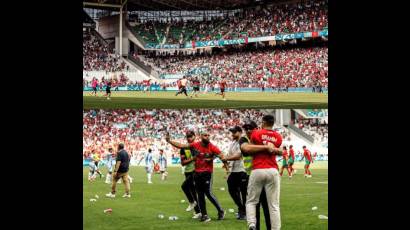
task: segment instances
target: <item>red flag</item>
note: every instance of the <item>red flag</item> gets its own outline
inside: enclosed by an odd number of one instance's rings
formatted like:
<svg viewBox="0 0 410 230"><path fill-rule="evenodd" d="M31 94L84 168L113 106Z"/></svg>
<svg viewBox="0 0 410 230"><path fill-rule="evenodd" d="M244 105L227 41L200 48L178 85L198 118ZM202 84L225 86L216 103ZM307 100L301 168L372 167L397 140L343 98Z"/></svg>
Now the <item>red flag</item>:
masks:
<svg viewBox="0 0 410 230"><path fill-rule="evenodd" d="M312 32L312 37L318 37L318 32L316 31L314 32Z"/></svg>

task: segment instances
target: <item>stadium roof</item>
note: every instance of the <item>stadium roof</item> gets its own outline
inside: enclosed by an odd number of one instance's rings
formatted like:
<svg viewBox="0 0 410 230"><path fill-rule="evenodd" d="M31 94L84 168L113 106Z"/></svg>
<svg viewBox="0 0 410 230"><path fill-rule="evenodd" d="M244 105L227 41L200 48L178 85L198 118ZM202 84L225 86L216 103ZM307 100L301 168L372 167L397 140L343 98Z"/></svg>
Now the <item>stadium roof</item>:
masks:
<svg viewBox="0 0 410 230"><path fill-rule="evenodd" d="M126 2L128 11L152 11L156 10L161 11L166 11L171 10L175 11L184 10L225 10L242 8L254 5L278 2L289 2L293 0L83 0L84 6L88 8L103 9L107 9L118 10L118 6Z"/></svg>

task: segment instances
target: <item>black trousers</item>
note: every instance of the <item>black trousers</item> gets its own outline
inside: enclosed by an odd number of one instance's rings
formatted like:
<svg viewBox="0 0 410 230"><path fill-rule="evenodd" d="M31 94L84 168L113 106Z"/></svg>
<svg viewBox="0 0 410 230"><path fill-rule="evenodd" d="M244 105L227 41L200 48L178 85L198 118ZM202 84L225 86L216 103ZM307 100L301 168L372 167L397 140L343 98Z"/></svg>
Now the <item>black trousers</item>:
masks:
<svg viewBox="0 0 410 230"><path fill-rule="evenodd" d="M197 195L195 188L194 179L194 172L186 172L185 175L185 180L181 186L181 187L187 198L190 203L193 203L194 201L198 204L194 207L195 213L200 213L200 212Z"/></svg>
<svg viewBox="0 0 410 230"><path fill-rule="evenodd" d="M262 204L263 213L264 213L266 229L268 230L271 229L271 225L270 218L269 209L267 201L266 193L264 188L263 187L260 197L259 202L256 207L256 229L259 230L260 230L260 207ZM249 179L249 175L245 175L247 176L246 185L247 187Z"/></svg>
<svg viewBox="0 0 410 230"><path fill-rule="evenodd" d="M239 213L244 214L246 213L246 200L247 190L248 178L247 174L244 172L232 172L229 176L227 181L228 185L228 189L231 196L238 208Z"/></svg>
<svg viewBox="0 0 410 230"><path fill-rule="evenodd" d="M187 96L188 96L187 93L186 87L182 86L179 90L176 95L182 94L183 93Z"/></svg>
<svg viewBox="0 0 410 230"><path fill-rule="evenodd" d="M218 212L222 212L223 210L214 194L212 192L212 173L208 172L195 172L194 176L194 180L195 186L198 196L198 202L200 210L202 215L207 215L206 205L205 198L205 194L208 199L216 208Z"/></svg>

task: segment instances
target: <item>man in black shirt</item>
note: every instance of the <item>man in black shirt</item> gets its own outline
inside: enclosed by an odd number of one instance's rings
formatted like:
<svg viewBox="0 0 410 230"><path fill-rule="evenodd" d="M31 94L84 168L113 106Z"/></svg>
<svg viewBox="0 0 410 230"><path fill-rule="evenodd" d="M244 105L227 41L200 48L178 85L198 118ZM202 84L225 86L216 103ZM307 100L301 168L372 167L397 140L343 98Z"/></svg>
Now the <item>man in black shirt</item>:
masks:
<svg viewBox="0 0 410 230"><path fill-rule="evenodd" d="M108 82L107 80L106 88L106 92L107 100L110 100L111 94L111 88L112 84L110 79Z"/></svg>
<svg viewBox="0 0 410 230"><path fill-rule="evenodd" d="M124 150L124 144L120 143L118 146L118 151L116 159L116 163L115 168L113 174L112 189L111 193L106 194L106 197L113 198L115 198L116 188L117 181L121 178L124 183L125 187L125 194L122 196L126 198L131 198L130 191L130 185L128 177L129 166L130 160L129 154Z"/></svg>

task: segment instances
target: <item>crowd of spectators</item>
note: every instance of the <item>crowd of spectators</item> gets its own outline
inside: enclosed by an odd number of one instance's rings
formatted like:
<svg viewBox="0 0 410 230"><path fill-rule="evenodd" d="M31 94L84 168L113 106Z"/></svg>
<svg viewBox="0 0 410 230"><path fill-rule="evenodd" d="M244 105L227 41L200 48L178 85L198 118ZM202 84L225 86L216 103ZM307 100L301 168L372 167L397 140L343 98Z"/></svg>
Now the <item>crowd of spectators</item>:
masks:
<svg viewBox="0 0 410 230"><path fill-rule="evenodd" d="M124 143L127 149L131 154L136 155L141 152L146 152L148 148L155 149L162 149L169 154L176 154L178 151L164 141L164 134L168 131L174 139L185 142L185 133L189 130L195 131L198 135L199 130L204 129L209 130L211 142L217 145L221 150L226 152L230 141L230 133L228 129L236 125L243 125L246 119L251 119L259 124L264 113L258 110L236 110L232 109L216 110L199 109L177 110L158 110L154 109L150 110L142 109L138 110L130 109L123 109L121 110L85 110L83 114L83 156L86 156L92 152L101 154L106 152L109 147L113 147L120 142ZM285 140L290 140L290 135L288 131L282 127L276 127Z"/></svg>
<svg viewBox="0 0 410 230"><path fill-rule="evenodd" d="M146 42L159 43L163 43L165 37L165 43L174 44L182 43L188 41L199 41L221 39L231 39L247 37L272 36L281 33L290 33L318 31L328 27L328 0L314 1L307 1L302 3L260 6L260 8L249 8L237 13L233 16L223 16L204 21L188 20L169 20L164 22L154 21L145 21L138 24L135 29Z"/></svg>
<svg viewBox="0 0 410 230"><path fill-rule="evenodd" d="M128 70L129 66L125 62L121 61L120 57L114 53L113 49L107 44L106 44L97 37L91 33L85 32L83 34L83 70L88 71L96 71L100 70L110 72Z"/></svg>
<svg viewBox="0 0 410 230"><path fill-rule="evenodd" d="M191 70L199 68L209 68L211 73L199 75L201 82L207 82L212 84L222 78L226 80L229 87L299 87L313 87L319 85L327 89L328 83L328 49L326 45L325 47L312 47L275 49L270 47L243 51L236 49L211 55L205 54L190 56L148 56L144 58L158 70L160 74L186 74Z"/></svg>
<svg viewBox="0 0 410 230"><path fill-rule="evenodd" d="M296 126L300 129L301 129L307 134L313 137L317 143L327 143L328 141L328 126L324 119L318 120L320 119L299 119L295 121Z"/></svg>

